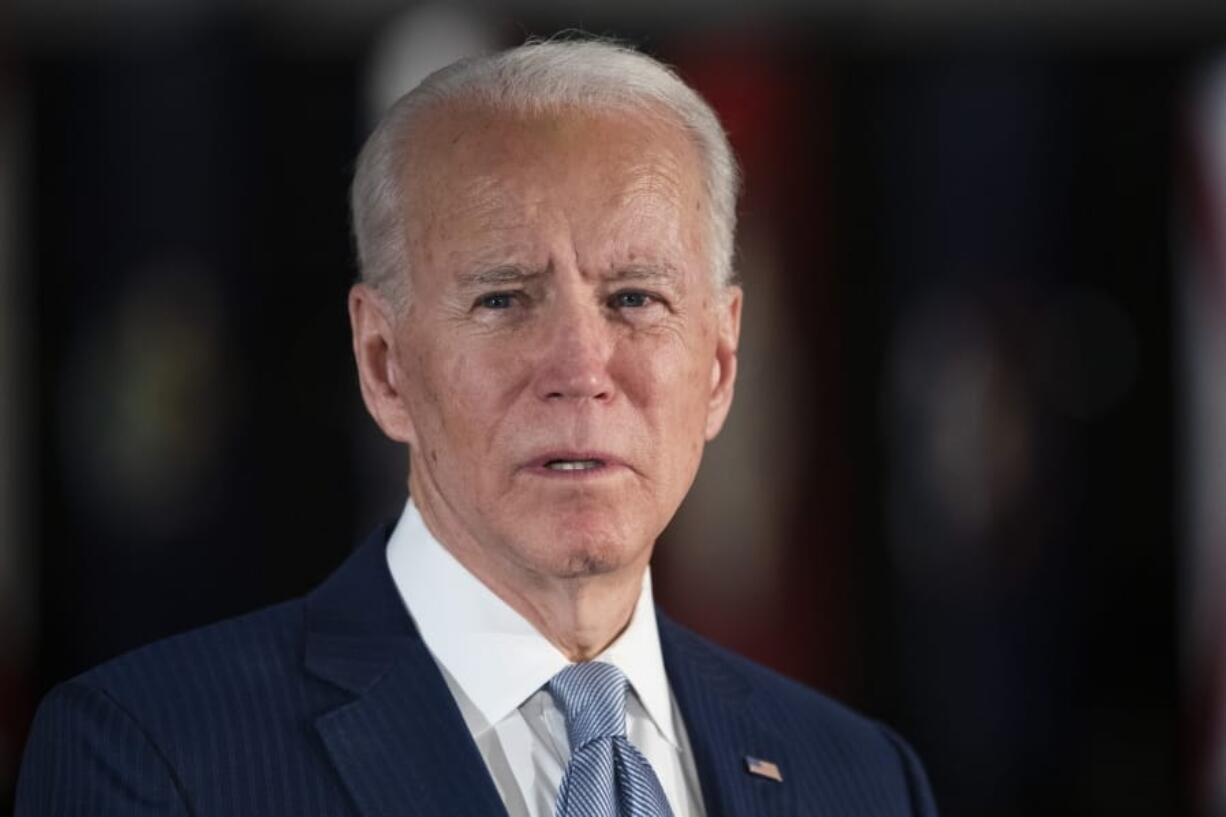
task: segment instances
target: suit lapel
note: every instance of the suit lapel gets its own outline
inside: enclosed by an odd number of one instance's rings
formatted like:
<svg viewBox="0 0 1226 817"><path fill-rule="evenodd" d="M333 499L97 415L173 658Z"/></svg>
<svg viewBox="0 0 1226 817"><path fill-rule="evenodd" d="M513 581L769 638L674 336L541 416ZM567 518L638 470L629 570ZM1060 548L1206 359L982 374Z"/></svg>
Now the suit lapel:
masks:
<svg viewBox="0 0 1226 817"><path fill-rule="evenodd" d="M350 700L316 718L315 725L331 759L363 817L442 814L473 817L505 814L505 809L446 683L408 616L387 568L384 552L388 529L377 532L307 599L304 665L307 672L353 695ZM752 687L726 656L660 614L659 626L666 671L683 718L699 776L707 817L795 814L795 807L785 740L755 716ZM784 779L781 783L748 773L745 757L761 758L778 764Z"/></svg>
<svg viewBox="0 0 1226 817"><path fill-rule="evenodd" d="M788 748L784 739L755 716L752 688L727 658L719 654L714 648L659 614L661 645L671 688L680 708L700 779L705 810L708 817L749 817L753 815L790 815L795 813L794 788L788 777ZM778 765L784 780L779 782L751 774L747 767L747 757L765 759Z"/></svg>
<svg viewBox="0 0 1226 817"><path fill-rule="evenodd" d="M414 627L391 580L384 555L387 530L374 535L336 573L307 599L306 671L354 695L350 701L319 716L314 724L335 766L363 817L415 814L486 815L506 814L501 800L442 675Z"/></svg>

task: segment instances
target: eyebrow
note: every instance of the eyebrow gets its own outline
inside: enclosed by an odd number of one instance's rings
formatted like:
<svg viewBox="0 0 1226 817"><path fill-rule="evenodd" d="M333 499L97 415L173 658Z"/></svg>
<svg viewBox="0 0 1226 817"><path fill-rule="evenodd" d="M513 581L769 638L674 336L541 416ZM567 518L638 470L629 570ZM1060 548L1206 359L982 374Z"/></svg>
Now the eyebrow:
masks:
<svg viewBox="0 0 1226 817"><path fill-rule="evenodd" d="M546 272L514 265L505 265L489 268L482 268L459 274L458 281L460 287L465 289L526 283L543 277ZM641 265L631 264L615 268L610 274L603 276L604 280L612 282L641 282L665 284L675 282L681 278L680 271L672 264L666 262L661 264Z"/></svg>
<svg viewBox="0 0 1226 817"><path fill-rule="evenodd" d="M469 272L461 273L458 277L458 282L462 288L477 288L489 286L521 283L538 278L543 274L539 271L533 270L518 266L510 265L479 269Z"/></svg>
<svg viewBox="0 0 1226 817"><path fill-rule="evenodd" d="M680 277L680 271L672 264L666 262L661 264L643 265L636 265L632 264L616 268L606 279L613 281L636 281L666 283L677 281Z"/></svg>

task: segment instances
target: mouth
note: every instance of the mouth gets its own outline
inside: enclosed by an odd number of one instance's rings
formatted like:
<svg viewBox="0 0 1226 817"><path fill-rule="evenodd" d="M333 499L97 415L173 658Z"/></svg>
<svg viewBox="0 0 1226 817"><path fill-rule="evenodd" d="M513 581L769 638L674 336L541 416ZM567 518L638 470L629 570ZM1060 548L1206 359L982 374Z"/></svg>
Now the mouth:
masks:
<svg viewBox="0 0 1226 817"><path fill-rule="evenodd" d="M602 459L555 459L545 462L544 467L553 471L569 472L578 471L588 471L604 467L605 463Z"/></svg>
<svg viewBox="0 0 1226 817"><path fill-rule="evenodd" d="M609 455L602 452L566 452L550 452L527 463L527 470L542 476L573 477L588 477L606 473L624 467L624 463Z"/></svg>

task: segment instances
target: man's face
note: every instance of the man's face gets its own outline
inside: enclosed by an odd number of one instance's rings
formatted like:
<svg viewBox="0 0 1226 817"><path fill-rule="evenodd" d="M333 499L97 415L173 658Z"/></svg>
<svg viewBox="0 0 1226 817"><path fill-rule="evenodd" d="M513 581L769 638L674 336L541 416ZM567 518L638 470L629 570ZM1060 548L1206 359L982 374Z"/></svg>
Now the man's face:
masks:
<svg viewBox="0 0 1226 817"><path fill-rule="evenodd" d="M450 108L416 131L404 183L410 186L405 222L411 277L408 312L391 319L387 371L401 408L382 426L411 447L411 493L443 543L500 571L545 577L572 577L640 567L692 483L704 445L722 426L732 396L740 290L716 286L707 247L708 207L695 148L676 127L637 114L584 112L517 116L475 108Z"/></svg>

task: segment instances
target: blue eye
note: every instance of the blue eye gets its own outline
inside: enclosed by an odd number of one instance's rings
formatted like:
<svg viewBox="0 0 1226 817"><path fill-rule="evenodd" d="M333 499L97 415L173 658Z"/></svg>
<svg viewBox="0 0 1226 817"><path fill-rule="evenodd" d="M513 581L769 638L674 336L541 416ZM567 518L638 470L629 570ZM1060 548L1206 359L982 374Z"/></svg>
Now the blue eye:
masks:
<svg viewBox="0 0 1226 817"><path fill-rule="evenodd" d="M617 292L612 299L612 305L617 308L640 308L648 305L652 298L646 293L635 291Z"/></svg>
<svg viewBox="0 0 1226 817"><path fill-rule="evenodd" d="M484 308L494 310L501 310L510 308L513 302L513 295L509 293L494 293L480 297L477 304Z"/></svg>

